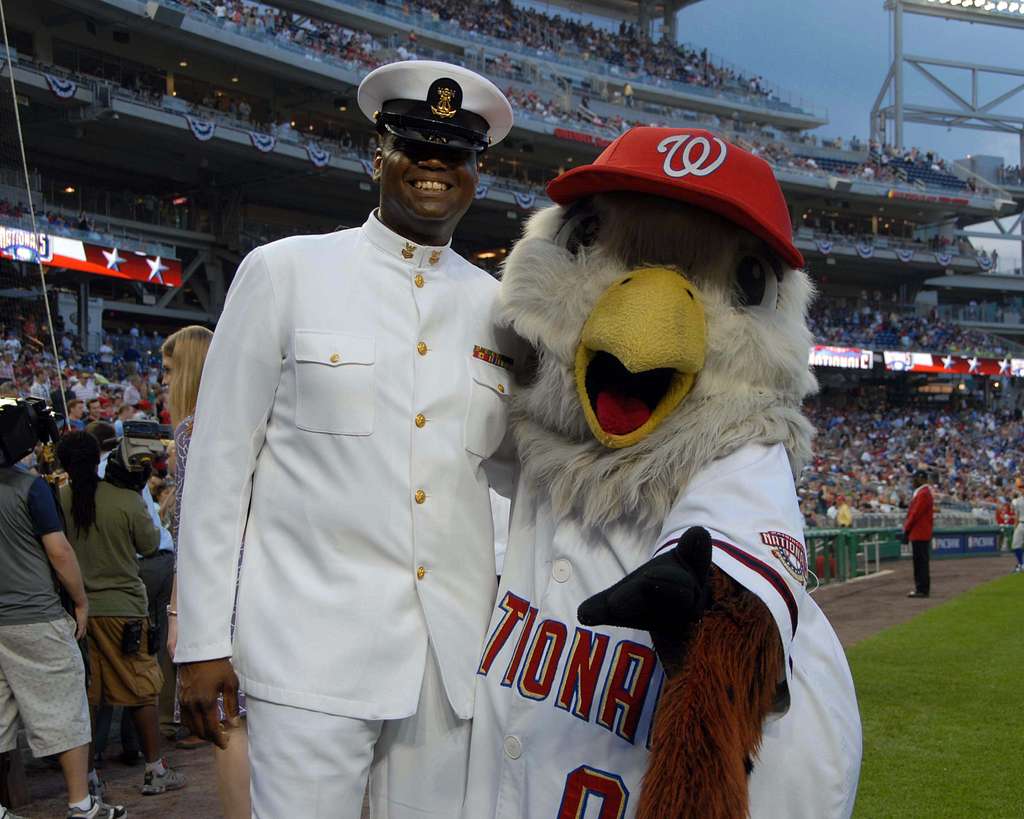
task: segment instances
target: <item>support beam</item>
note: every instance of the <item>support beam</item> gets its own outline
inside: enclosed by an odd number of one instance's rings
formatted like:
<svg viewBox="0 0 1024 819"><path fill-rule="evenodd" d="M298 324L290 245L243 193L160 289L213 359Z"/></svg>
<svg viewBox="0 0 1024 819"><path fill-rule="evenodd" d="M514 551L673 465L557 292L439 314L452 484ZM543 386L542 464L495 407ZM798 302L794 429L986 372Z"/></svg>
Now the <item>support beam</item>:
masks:
<svg viewBox="0 0 1024 819"><path fill-rule="evenodd" d="M894 78L894 99L895 109L894 132L894 146L898 151L902 151L903 145L903 110L904 106L903 93L903 64L904 60L902 28L903 20L903 5L902 0L894 0L893 15L894 53L893 64L895 69Z"/></svg>
<svg viewBox="0 0 1024 819"><path fill-rule="evenodd" d="M208 255L207 253L198 253L185 269L183 272L181 284L177 287L170 289L158 299L156 306L162 308L168 306L202 264L206 262Z"/></svg>

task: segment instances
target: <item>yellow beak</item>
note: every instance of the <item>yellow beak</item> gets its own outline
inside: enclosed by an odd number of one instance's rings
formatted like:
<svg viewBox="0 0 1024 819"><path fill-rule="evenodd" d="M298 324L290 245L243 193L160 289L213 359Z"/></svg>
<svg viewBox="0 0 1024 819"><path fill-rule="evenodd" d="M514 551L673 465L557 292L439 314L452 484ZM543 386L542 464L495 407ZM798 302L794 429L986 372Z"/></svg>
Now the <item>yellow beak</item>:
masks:
<svg viewBox="0 0 1024 819"><path fill-rule="evenodd" d="M602 295L583 327L575 361L575 376L578 395L592 434L609 449L633 446L652 432L679 404L691 390L704 361L706 346L705 318L699 291L681 273L667 268L655 267L634 270L610 286Z"/></svg>

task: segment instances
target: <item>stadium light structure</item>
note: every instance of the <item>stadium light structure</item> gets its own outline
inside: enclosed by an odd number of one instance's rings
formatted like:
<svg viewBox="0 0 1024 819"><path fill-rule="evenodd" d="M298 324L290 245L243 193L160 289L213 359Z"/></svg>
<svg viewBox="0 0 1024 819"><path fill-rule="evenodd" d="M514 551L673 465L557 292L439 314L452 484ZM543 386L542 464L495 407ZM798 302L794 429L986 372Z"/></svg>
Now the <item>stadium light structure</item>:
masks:
<svg viewBox="0 0 1024 819"><path fill-rule="evenodd" d="M1024 29L1024 1L996 0L887 0L885 7L892 15L893 59L872 108L870 130L872 138L884 144L888 121L894 124L892 144L898 149L903 149L904 123L910 122L1014 134L1020 139L1020 163L1024 165L1024 105L1014 114L1002 113L1002 106L1014 99L1024 103L1024 69L977 64L938 57L928 57L904 52L903 41L904 14L942 17L957 21ZM907 103L904 70L908 67L924 78L945 97L944 105ZM985 101L979 89L982 79L1010 77L1014 85L1009 89ZM959 74L969 74L970 94L966 96L956 91L936 73L936 69ZM892 104L882 104L891 90Z"/></svg>
<svg viewBox="0 0 1024 819"><path fill-rule="evenodd" d="M1009 0L947 0L903 0L902 4L906 12L976 23L1001 26L1024 27L1024 2L1009 2Z"/></svg>
<svg viewBox="0 0 1024 819"><path fill-rule="evenodd" d="M904 14L940 17L950 20L1024 30L1024 0L886 0L885 7L892 15L893 59L871 111L870 137L885 145L888 121L893 120L893 147L903 150L904 123L909 122L1017 135L1019 147L1019 167L1024 167L1024 69L994 66L905 53L903 47ZM906 66L923 77L946 98L941 104L907 103L904 70ZM985 100L979 89L981 80L999 78L1004 89L1008 77L1012 87ZM937 68L945 74L968 75L970 94L962 95L935 72ZM1005 104L1016 100L1018 110L1005 114ZM1022 223L1022 211L1008 233L1013 232ZM997 219L994 223L1001 233L1008 234ZM891 89L892 104L882 105ZM1024 252L1024 236L1020 244Z"/></svg>

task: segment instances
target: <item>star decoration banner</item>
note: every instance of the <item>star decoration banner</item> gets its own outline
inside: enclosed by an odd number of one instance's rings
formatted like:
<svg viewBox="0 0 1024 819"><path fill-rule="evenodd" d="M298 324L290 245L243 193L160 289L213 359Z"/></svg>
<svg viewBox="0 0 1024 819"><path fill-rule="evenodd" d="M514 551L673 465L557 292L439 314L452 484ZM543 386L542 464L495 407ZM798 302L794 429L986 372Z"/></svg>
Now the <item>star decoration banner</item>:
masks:
<svg viewBox="0 0 1024 819"><path fill-rule="evenodd" d="M128 245L115 247L95 244L54 234L32 232L24 229L0 225L0 256L21 261L37 261L52 268L63 268L116 278L170 287L180 286L182 277L182 265L179 259L157 256L134 250Z"/></svg>
<svg viewBox="0 0 1024 819"><path fill-rule="evenodd" d="M859 241L855 243L855 249L857 253L861 258L868 259L873 258L875 250L874 245L868 242Z"/></svg>
<svg viewBox="0 0 1024 819"><path fill-rule="evenodd" d="M202 142L209 141L213 137L216 130L216 125L215 123L187 115L183 115L187 122L191 132L196 139Z"/></svg>
<svg viewBox="0 0 1024 819"><path fill-rule="evenodd" d="M271 135L259 133L254 131L249 131L249 137L252 144L260 153L271 153L276 145L276 137Z"/></svg>
<svg viewBox="0 0 1024 819"><path fill-rule="evenodd" d="M322 149L314 143L307 143L305 147L308 157L313 165L318 168L322 168L328 165L331 157L330 153Z"/></svg>
<svg viewBox="0 0 1024 819"><path fill-rule="evenodd" d="M1024 377L1024 359L1010 358L997 359L948 354L944 355L895 351L883 351L883 360L886 369L895 372L907 372L968 375L978 375L998 377L1005 376Z"/></svg>
<svg viewBox="0 0 1024 819"><path fill-rule="evenodd" d="M61 99L69 99L75 96L78 86L75 81L48 74L44 74L46 80L50 90L54 95Z"/></svg>
<svg viewBox="0 0 1024 819"><path fill-rule="evenodd" d="M536 193L524 193L516 191L514 195L515 200L518 207L524 210L528 210L532 209L536 201Z"/></svg>

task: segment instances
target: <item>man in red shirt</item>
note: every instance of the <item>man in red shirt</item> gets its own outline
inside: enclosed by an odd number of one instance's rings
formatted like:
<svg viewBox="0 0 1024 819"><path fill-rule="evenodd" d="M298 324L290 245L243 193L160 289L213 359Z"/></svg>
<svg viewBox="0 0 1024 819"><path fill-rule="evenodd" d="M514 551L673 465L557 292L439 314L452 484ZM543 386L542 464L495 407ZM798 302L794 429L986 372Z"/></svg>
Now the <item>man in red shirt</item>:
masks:
<svg viewBox="0 0 1024 819"><path fill-rule="evenodd" d="M928 598L930 593L930 544L933 534L934 507L932 491L928 483L928 477L926 471L920 470L913 475L914 493L905 519L903 540L912 544L915 588L908 596L914 598Z"/></svg>

